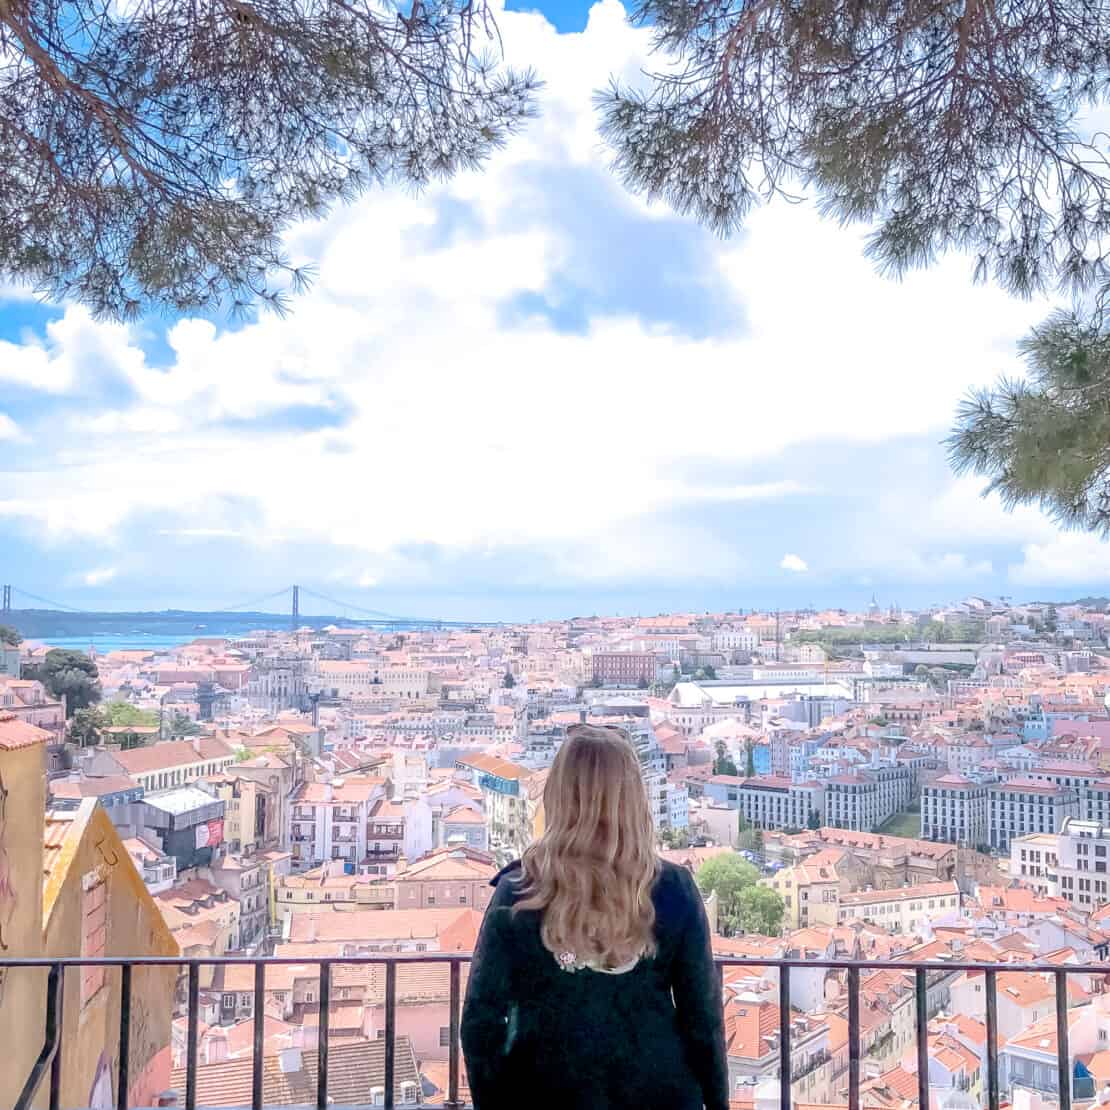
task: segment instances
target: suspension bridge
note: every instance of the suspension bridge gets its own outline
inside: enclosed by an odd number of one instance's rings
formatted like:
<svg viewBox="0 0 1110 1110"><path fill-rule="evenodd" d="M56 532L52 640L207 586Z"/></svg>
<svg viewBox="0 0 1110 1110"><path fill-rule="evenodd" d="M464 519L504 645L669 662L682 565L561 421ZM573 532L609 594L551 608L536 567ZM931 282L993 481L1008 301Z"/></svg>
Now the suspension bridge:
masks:
<svg viewBox="0 0 1110 1110"><path fill-rule="evenodd" d="M178 617L182 619L242 616L245 620L254 617L273 619L288 613L288 627L294 631L307 622L318 624L323 621L348 620L360 627L391 631L403 630L476 629L499 627L498 622L463 621L443 618L405 616L383 612L323 594L298 584L290 585L266 595L230 604L217 604L208 609L166 610L156 613L151 612L90 610L43 597L11 584L0 585L0 623L18 623L21 616L54 614L103 619L116 618L125 619L147 616L163 618ZM311 614L302 608L302 600L307 600L315 609L322 603L335 609ZM285 603L277 608L279 600Z"/></svg>

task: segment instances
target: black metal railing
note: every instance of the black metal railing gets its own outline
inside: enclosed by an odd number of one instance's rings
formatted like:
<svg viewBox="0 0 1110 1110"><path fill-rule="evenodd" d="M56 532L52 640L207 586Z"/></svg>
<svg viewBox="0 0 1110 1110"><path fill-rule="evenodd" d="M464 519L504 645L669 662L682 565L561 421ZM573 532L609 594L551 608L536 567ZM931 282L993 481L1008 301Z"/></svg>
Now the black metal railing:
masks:
<svg viewBox="0 0 1110 1110"><path fill-rule="evenodd" d="M449 1017L447 1110L465 1110L460 1096L460 989L462 964L470 962L470 955L439 953L405 953L307 957L230 957L206 958L146 957L0 959L0 970L27 968L48 969L44 1043L13 1110L29 1110L49 1074L49 1110L59 1110L64 1052L63 998L67 970L88 967L120 968L120 1015L118 1049L117 1110L130 1110L129 1097L132 972L135 967L174 966L185 970L187 982L184 1110L196 1110L200 973L201 967L252 966L254 970L251 1110L267 1110L263 1097L266 969L272 966L306 966L319 968L316 1095L317 1110L335 1105L328 1093L329 1013L333 965L381 965L385 967L384 1110L395 1110L397 966L401 964L446 964L449 969ZM1000 1091L998 1055L997 975L1013 973L1053 974L1055 983L1058 1083L1058 1110L1072 1110L1072 1069L1068 1039L1067 975L1072 974L1110 976L1110 965L1059 965L962 963L731 958L716 958L719 983L731 967L779 970L779 1066L780 1110L791 1110L793 1082L814 1068L803 1065L795 1076L792 1057L791 971L818 969L847 972L848 1110L860 1109L860 972L886 970L914 976L918 1107L929 1108L929 990L939 973L970 972L984 974L988 1101L985 1110L999 1110Z"/></svg>

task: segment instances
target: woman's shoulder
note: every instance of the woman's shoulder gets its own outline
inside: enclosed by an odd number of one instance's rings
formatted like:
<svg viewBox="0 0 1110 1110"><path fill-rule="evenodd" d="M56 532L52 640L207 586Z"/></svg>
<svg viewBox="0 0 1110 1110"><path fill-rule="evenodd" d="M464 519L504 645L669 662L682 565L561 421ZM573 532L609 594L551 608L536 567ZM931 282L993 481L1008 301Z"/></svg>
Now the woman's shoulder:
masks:
<svg viewBox="0 0 1110 1110"><path fill-rule="evenodd" d="M508 877L511 881L518 880L522 873L522 860L516 859L502 867L489 881L489 885L497 888L503 879Z"/></svg>
<svg viewBox="0 0 1110 1110"><path fill-rule="evenodd" d="M693 899L699 897L693 877L688 869L676 863L660 859L653 897L658 915L683 918L688 912Z"/></svg>

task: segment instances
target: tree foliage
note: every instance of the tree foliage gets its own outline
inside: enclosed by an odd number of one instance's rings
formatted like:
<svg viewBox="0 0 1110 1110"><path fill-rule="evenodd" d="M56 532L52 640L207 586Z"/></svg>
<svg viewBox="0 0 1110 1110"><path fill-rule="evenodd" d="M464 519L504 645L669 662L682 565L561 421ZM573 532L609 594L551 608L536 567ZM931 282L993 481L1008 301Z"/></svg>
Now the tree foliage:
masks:
<svg viewBox="0 0 1110 1110"><path fill-rule="evenodd" d="M674 63L654 73L645 91L614 85L599 98L604 131L614 150L617 167L631 187L658 197L726 232L735 230L757 201L809 187L826 211L842 220L870 222L868 252L882 270L898 275L952 248L973 254L977 277L992 275L1006 288L1024 295L1060 286L1080 289L1108 278L1106 234L1110 229L1110 166L1102 143L1083 139L1078 119L1106 90L1110 29L1101 7L1076 0L971 0L946 7L929 0L843 4L822 0L642 0L634 15L652 29L654 44Z"/></svg>
<svg viewBox="0 0 1110 1110"><path fill-rule="evenodd" d="M322 215L333 201L352 198L377 182L402 181L418 185L480 163L531 115L536 78L500 67L496 31L484 0L421 0L395 7L364 0L157 0L0 0L0 269L53 298L76 297L102 317L131 319L151 303L178 312L262 303L281 309L288 291L301 287L308 275L286 258L281 233L294 220Z"/></svg>
<svg viewBox="0 0 1110 1110"><path fill-rule="evenodd" d="M4 624L0 624L0 644L15 647L19 646L22 642L22 637L18 630L11 626Z"/></svg>
<svg viewBox="0 0 1110 1110"><path fill-rule="evenodd" d="M516 680L511 670L507 669L502 680L502 687L508 689L514 688L516 684Z"/></svg>
<svg viewBox="0 0 1110 1110"><path fill-rule="evenodd" d="M733 853L722 853L705 862L698 870L695 877L699 889L705 894L716 892L718 900L718 917L722 931L727 935L740 931L774 935L781 929L783 906L781 897L774 891L759 885L759 870Z"/></svg>
<svg viewBox="0 0 1110 1110"><path fill-rule="evenodd" d="M175 712L167 728L168 733L171 738L196 736L202 734L203 728L186 715L180 712Z"/></svg>
<svg viewBox="0 0 1110 1110"><path fill-rule="evenodd" d="M67 727L67 740L81 748L99 745L102 740L102 732L109 724L106 714L100 709L94 707L78 709L74 712Z"/></svg>
<svg viewBox="0 0 1110 1110"><path fill-rule="evenodd" d="M40 681L55 698L65 698L67 717L71 718L78 710L87 709L100 701L102 692L97 667L91 658L82 652L66 649L50 649L42 662L28 669L27 677Z"/></svg>
<svg viewBox="0 0 1110 1110"><path fill-rule="evenodd" d="M735 763L729 754L725 744L723 740L718 740L715 747L715 753L716 757L713 764L713 773L719 775L725 775L738 776L738 770Z"/></svg>
<svg viewBox="0 0 1110 1110"><path fill-rule="evenodd" d="M1057 313L1019 345L1029 370L1026 380L1002 379L995 386L973 393L959 408L956 428L948 441L949 456L955 470L989 476L988 490L997 492L1007 507L1036 503L1062 526L1091 530L1110 536L1110 335L1100 319L1093 321L1072 313Z"/></svg>
<svg viewBox="0 0 1110 1110"><path fill-rule="evenodd" d="M114 727L128 726L149 727L154 727L158 725L158 713L152 710L144 710L130 703L122 701L112 701L102 704L101 710L105 717L108 725Z"/></svg>
<svg viewBox="0 0 1110 1110"><path fill-rule="evenodd" d="M785 907L783 899L777 892L767 886L755 885L745 889L740 893L737 904L738 927L746 933L755 933L768 936L777 936L781 931Z"/></svg>
<svg viewBox="0 0 1110 1110"><path fill-rule="evenodd" d="M814 195L823 211L842 222L868 223L867 253L881 272L896 275L930 264L949 249L969 254L976 280L992 279L1018 296L1062 291L1080 310L1052 318L1025 341L1032 372L1030 382L1007 380L971 396L959 410L950 448L957 469L984 474L1008 506L1037 503L1063 524L1110 534L1110 334L1103 314L1110 301L1110 164L1105 134L1094 132L1084 115L1105 99L1110 79L1110 23L1104 5L1078 0L970 0L945 6L926 0L841 4L828 0L642 0L635 13L668 61L638 90L615 84L597 98L616 167L630 187L696 216L724 234L737 230L755 203L777 196Z"/></svg>

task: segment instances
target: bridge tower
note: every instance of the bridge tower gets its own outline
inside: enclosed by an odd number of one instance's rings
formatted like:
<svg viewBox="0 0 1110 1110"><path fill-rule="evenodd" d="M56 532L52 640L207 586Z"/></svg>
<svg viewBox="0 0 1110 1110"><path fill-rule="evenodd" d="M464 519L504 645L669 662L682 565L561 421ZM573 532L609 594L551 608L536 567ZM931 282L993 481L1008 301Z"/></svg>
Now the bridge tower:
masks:
<svg viewBox="0 0 1110 1110"><path fill-rule="evenodd" d="M299 585L293 585L292 590L292 603L291 626L292 631L296 632L300 624L299 595L300 588Z"/></svg>
<svg viewBox="0 0 1110 1110"><path fill-rule="evenodd" d="M9 584L4 584L2 588L2 602L0 602L0 613L5 615L10 614L12 606L12 586Z"/></svg>

